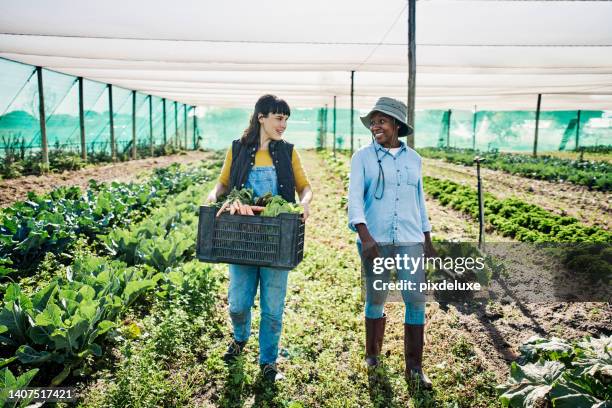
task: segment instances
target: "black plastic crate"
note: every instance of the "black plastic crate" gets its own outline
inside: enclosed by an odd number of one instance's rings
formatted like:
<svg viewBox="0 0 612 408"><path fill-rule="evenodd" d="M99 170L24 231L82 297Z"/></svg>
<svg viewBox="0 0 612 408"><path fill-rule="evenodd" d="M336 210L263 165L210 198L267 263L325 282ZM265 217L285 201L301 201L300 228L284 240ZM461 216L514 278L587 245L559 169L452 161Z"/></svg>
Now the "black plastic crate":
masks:
<svg viewBox="0 0 612 408"><path fill-rule="evenodd" d="M300 214L281 213L276 217L233 215L225 213L216 218L217 208L201 205L200 210L197 243L197 256L199 260L206 262L264 266L291 269L298 265L303 260L304 238L304 223Z"/></svg>

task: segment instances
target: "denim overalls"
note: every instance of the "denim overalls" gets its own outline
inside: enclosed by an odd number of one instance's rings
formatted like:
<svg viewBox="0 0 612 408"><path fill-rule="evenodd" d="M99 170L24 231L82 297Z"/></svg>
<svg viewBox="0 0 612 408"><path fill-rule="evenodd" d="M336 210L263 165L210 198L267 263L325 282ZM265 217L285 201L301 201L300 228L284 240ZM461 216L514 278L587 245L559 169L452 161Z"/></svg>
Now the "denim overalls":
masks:
<svg viewBox="0 0 612 408"><path fill-rule="evenodd" d="M232 322L235 340L241 342L247 341L251 331L251 310L257 290L258 282L260 287L260 302L261 314L259 336L260 357L259 358L260 364L276 363L278 348L282 327L282 321L287 284L289 270L271 268L260 266L241 265L229 264L230 281L228 294L230 315ZM254 197L259 197L270 191L274 195L278 195L278 184L275 166L252 167L245 188L251 188L254 192Z"/></svg>

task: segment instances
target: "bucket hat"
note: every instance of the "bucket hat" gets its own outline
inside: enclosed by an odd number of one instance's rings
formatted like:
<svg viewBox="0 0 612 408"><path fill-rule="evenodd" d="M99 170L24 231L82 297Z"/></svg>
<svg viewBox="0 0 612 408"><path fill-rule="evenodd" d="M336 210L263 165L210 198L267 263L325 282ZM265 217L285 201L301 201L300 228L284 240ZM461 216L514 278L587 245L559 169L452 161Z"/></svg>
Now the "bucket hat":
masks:
<svg viewBox="0 0 612 408"><path fill-rule="evenodd" d="M413 133L413 128L407 124L407 107L403 102L389 97L380 97L377 101L375 105L367 115L359 117L361 120L365 127L369 129L371 117L376 111L390 116L398 120L401 124L398 134L398 136L405 136Z"/></svg>

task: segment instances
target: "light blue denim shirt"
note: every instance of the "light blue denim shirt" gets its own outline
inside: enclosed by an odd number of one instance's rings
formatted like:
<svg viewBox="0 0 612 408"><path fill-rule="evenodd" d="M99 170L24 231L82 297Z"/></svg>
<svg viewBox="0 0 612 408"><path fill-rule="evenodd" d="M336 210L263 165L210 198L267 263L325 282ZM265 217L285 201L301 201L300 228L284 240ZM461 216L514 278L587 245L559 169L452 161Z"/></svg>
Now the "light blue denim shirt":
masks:
<svg viewBox="0 0 612 408"><path fill-rule="evenodd" d="M424 241L424 233L431 230L425 203L422 181L422 161L420 155L400 141L400 149L394 156L376 142L362 148L353 155L351 162L348 205L349 228L356 232L355 224L365 223L375 241L381 243L415 243ZM384 193L381 199L374 198L379 171L375 149L378 149L378 155L385 175ZM383 191L381 181L377 196Z"/></svg>

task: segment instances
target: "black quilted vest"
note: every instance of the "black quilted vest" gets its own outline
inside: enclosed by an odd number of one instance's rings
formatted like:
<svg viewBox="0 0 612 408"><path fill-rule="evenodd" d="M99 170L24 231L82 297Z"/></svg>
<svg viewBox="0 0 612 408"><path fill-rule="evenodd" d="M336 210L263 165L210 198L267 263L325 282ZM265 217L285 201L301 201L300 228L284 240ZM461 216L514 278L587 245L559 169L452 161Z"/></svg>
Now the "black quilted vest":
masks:
<svg viewBox="0 0 612 408"><path fill-rule="evenodd" d="M269 151L277 176L279 193L286 201L295 203L295 180L292 165L292 154L294 146L282 140L278 141L271 141L269 144ZM234 140L232 144L232 162L230 170L230 181L229 190L235 187L238 189L244 188L251 170L254 165L257 147L244 145L238 140Z"/></svg>

